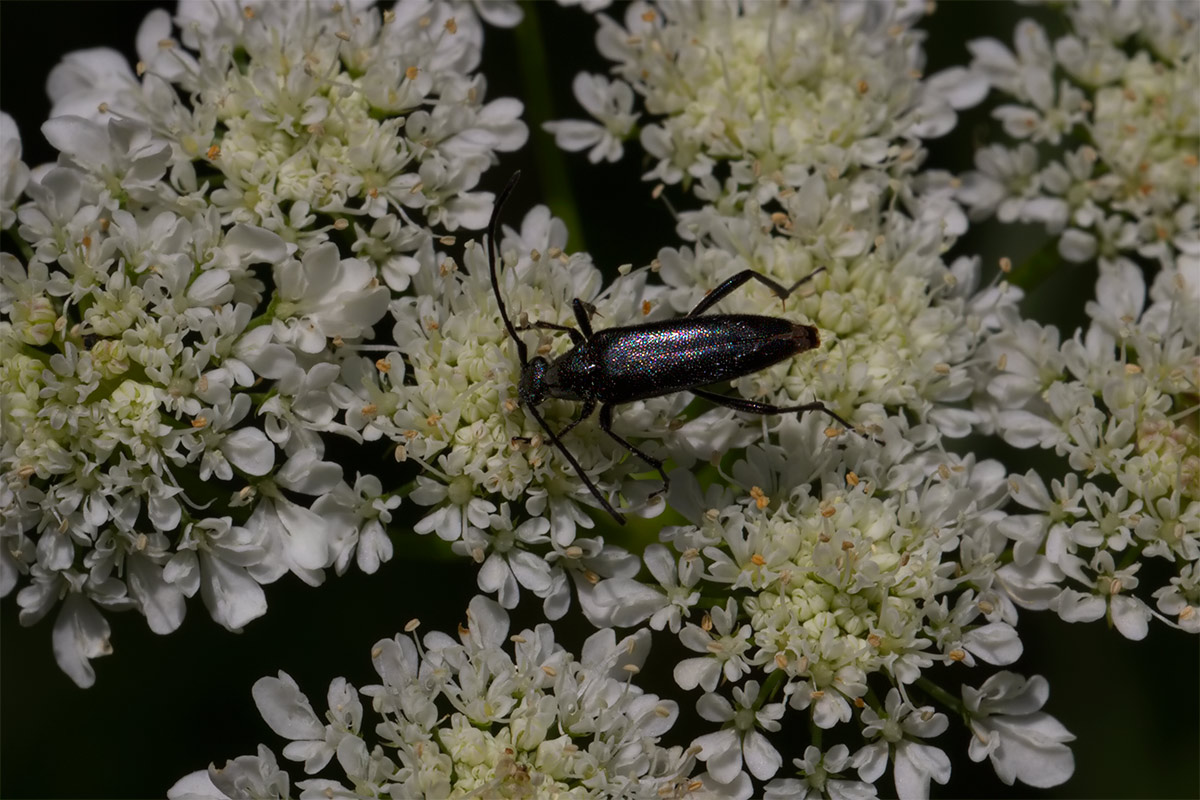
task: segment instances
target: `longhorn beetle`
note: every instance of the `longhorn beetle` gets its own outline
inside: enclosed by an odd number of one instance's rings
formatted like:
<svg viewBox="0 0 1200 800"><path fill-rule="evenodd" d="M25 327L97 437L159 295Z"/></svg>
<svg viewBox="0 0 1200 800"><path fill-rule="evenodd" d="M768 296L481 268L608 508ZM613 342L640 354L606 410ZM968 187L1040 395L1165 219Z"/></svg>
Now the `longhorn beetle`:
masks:
<svg viewBox="0 0 1200 800"><path fill-rule="evenodd" d="M818 401L790 406L777 406L711 392L701 387L749 375L819 345L818 329L775 317L740 314L699 316L748 280L758 280L783 300L820 270L815 271L788 288L748 268L723 281L683 317L593 331L590 317L594 309L578 297L572 301L578 328L539 321L517 327L512 323L501 295L496 260L496 228L501 209L521 175L519 171L512 176L495 203L488 229L488 254L491 282L504 326L515 344L522 369L517 397L603 507L621 525L626 519L602 494L561 439L600 406L599 425L608 436L659 472L666 490L669 480L662 463L611 430L614 405L684 391L736 410L764 415L819 410L851 431L855 427ZM540 356L529 359L527 346L517 332L534 328L566 333L572 339L572 349L550 361ZM548 398L575 400L583 404L577 417L556 434L537 408Z"/></svg>

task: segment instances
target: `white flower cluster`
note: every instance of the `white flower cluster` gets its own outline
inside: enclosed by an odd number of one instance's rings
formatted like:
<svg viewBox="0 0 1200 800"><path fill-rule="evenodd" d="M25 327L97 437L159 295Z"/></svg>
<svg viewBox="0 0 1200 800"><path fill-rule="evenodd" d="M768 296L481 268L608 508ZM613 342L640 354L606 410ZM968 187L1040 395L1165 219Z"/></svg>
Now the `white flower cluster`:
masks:
<svg viewBox="0 0 1200 800"><path fill-rule="evenodd" d="M596 44L602 55L614 62L615 81L581 72L573 83L577 99L599 123L570 120L547 125L564 150L590 149L590 160L617 160L643 117L633 106L637 94L648 118L640 129L640 145L658 162L648 176L670 184L712 175L717 164L726 161L730 180L739 186L792 185L814 167L839 173L865 168L880 169L894 175L911 174L919 165L920 139L940 136L954 127L955 109L975 104L986 91L986 84L960 67L923 80L922 33L912 26L926 11L921 3L827 2L742 3L731 0L697 3L675 0L650 3L637 0L626 9L623 26L601 14Z"/></svg>
<svg viewBox="0 0 1200 800"><path fill-rule="evenodd" d="M1067 339L1055 328L1012 316L980 351L990 373L976 405L984 429L993 429L1013 446L1051 448L1066 459L1055 475L1033 470L1010 477L1011 496L1027 513L1012 516L999 527L1013 542L1013 561L999 572L1013 597L1026 608L1052 609L1068 622L1106 619L1126 638L1143 639L1152 616L1196 634L1200 627L1200 444L1196 395L1200 371L1200 103L1195 88L1200 81L1200 9L1189 3L1081 3L1064 7L1071 31L1051 43L1038 23L1025 19L1017 27L1014 53L992 38L973 42L974 69L1015 102L993 112L1011 136L1057 147L1040 153L1030 144L986 147L977 157L978 171L965 175L959 195L977 217L994 213L1001 222L1043 222L1067 261L1099 261L1093 300L1086 304L1090 327ZM1156 558L1170 563L1167 571L1149 568Z"/></svg>
<svg viewBox="0 0 1200 800"><path fill-rule="evenodd" d="M957 195L976 219L995 214L1002 222L1038 222L1057 238L1057 250L1066 259L1079 262L1128 252L1171 265L1179 252L1200 258L1200 98L1194 88L1200 84L1200 7L1194 3L1117 1L1066 3L1065 11L1070 31L1052 42L1039 24L1026 18L1016 27L1015 52L991 37L971 42L972 70L1011 100L993 112L1009 136L1023 141L1014 147L996 144L978 150L975 170L964 175ZM1052 158L1039 153L1038 144L1055 146Z"/></svg>
<svg viewBox="0 0 1200 800"><path fill-rule="evenodd" d="M1000 529L1013 540L1013 560L999 575L1019 603L1030 608L1051 608L1068 622L1106 619L1126 637L1139 640L1147 634L1154 599L1161 619L1200 634L1200 438L1197 434L1196 386L1200 383L1200 261L1187 259L1185 269L1161 268L1148 294L1141 269L1127 259L1101 260L1096 302L1088 303L1089 330L1061 343L1056 329L1025 320L992 337L983 348L984 357L999 367L987 387L989 409L998 432L1013 446L1051 448L1068 459L1061 476L1047 481L1036 471L1011 476L1012 498L1029 513L1010 516ZM1171 565L1162 585L1144 585L1139 573L1155 559L1164 559Z"/></svg>
<svg viewBox="0 0 1200 800"><path fill-rule="evenodd" d="M779 444L749 447L746 459L735 464L725 486L702 488L690 474L674 475L671 503L694 524L663 530L664 545L651 545L644 554L651 580L617 577L597 583L593 623L669 628L695 656L678 662L673 673L680 688L704 690L697 711L722 729L695 739L711 779L737 796L748 796L751 784L742 770L765 782L781 770L782 755L764 733L811 723L821 730L852 725L866 743L835 771L852 768L869 784L881 777L891 751L901 796L927 796L929 781L947 782L950 760L937 748L917 740L946 730L946 718L925 708L909 728L883 729L897 725L930 690L922 672L936 664L1012 664L1022 653L1014 607L994 578L1005 542L997 527L1007 517L999 508L1006 496L1003 467L997 462L976 463L932 448L919 450L913 441L937 441L932 429L885 428L886 448L855 440L846 450L831 449L819 420L782 422ZM989 751L1000 777L1040 786L1054 785L1069 776L1073 763L1066 733L1042 740L1017 722L1016 738L1040 742L1041 757L1033 763L1002 749ZM881 677L895 693L886 710L875 701ZM752 713L740 713L720 693L732 686L736 703ZM796 779L768 782L767 792L781 791ZM812 768L797 757L793 762L803 776Z"/></svg>
<svg viewBox="0 0 1200 800"><path fill-rule="evenodd" d="M3 225L14 225L22 253L0 255L0 382L3 440L0 446L0 595L16 589L23 624L32 624L61 604L52 639L58 664L81 686L95 681L89 659L110 652L109 627L98 609L139 609L158 634L176 630L197 591L218 623L235 631L266 611L263 585L291 572L313 585L354 562L370 573L393 554L385 529L401 495L368 473L344 481L342 466L323 459L322 433L360 438L359 429L340 420L341 402L362 384L353 350L386 315L391 292L405 290L437 228L483 227L491 210L492 194L472 191L497 151L517 149L527 136L517 100L484 101L479 61L483 27L471 5L405 0L384 13L366 3L180 4L177 41L165 11L151 12L139 30L137 74L110 50L83 51L67 57L49 79L54 111L42 132L61 153L59 163L28 170L20 161L20 139L10 117L0 117ZM517 9L503 4L488 10L511 24ZM379 372L401 362L398 354L376 363Z"/></svg>
<svg viewBox="0 0 1200 800"><path fill-rule="evenodd" d="M289 760L302 763L305 775L319 776L334 760L349 781L316 776L296 782L302 798L343 797L522 797L619 798L708 797L700 782L688 778L695 762L694 751L658 746L659 739L672 728L679 713L675 703L644 692L632 682L649 652L649 635L645 630L619 641L611 630L599 630L586 640L578 660L561 646L547 623L509 637L509 616L493 601L476 596L457 638L438 632L380 640L372 650L372 663L382 683L356 690L342 677L330 682L327 712L320 717L288 674L259 679L252 692L260 712L271 729L290 742L282 751ZM185 776L167 794L173 800L219 800L292 797L291 780L265 745L255 754ZM380 719L368 738L360 693Z"/></svg>

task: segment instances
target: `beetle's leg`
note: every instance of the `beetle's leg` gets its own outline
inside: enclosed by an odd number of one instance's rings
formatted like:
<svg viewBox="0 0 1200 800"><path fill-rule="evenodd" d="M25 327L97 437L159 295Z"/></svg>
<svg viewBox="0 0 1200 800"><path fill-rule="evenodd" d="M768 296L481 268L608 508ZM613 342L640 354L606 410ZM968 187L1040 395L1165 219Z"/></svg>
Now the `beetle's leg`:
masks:
<svg viewBox="0 0 1200 800"><path fill-rule="evenodd" d="M596 308L592 305L583 301L579 298L575 298L572 305L576 319L584 339L592 338L593 330L591 326L591 318L596 312Z"/></svg>
<svg viewBox="0 0 1200 800"><path fill-rule="evenodd" d="M537 321L515 326L515 330L519 332L534 329L551 330L566 333L571 337L573 345L577 346L583 344L586 337L578 330L569 326L560 325L547 322ZM586 333L590 336L590 328Z"/></svg>
<svg viewBox="0 0 1200 800"><path fill-rule="evenodd" d="M858 431L854 425L831 410L819 401L793 406L776 406L745 399L740 397L724 395L697 388L688 390L697 396L736 410L764 415L773 415L796 412L801 413L808 411L820 411L839 423L845 428L873 441L874 439Z"/></svg>
<svg viewBox="0 0 1200 800"><path fill-rule="evenodd" d="M584 420L591 416L595 409L596 401L592 399L585 399L578 415L567 425L554 436L561 438ZM519 441L528 443L532 440L528 437L513 437L511 441Z"/></svg>
<svg viewBox="0 0 1200 800"><path fill-rule="evenodd" d="M556 434L560 439L584 420L591 416L595 409L596 401L590 398L582 401L583 405L578 415L570 423Z"/></svg>
<svg viewBox="0 0 1200 800"><path fill-rule="evenodd" d="M770 288L781 300L785 300L796 289L825 268L821 267L799 280L790 287L785 287L769 277L750 269L744 270L728 278L704 297L686 316L691 317L697 316L717 303L743 284L750 280L756 280Z"/></svg>
<svg viewBox="0 0 1200 800"><path fill-rule="evenodd" d="M663 481L663 487L653 494L657 495L666 491L669 486L670 480L663 467L662 461L649 455L626 440L612 430L612 405L603 405L600 410L599 421L600 428L618 443L658 471Z"/></svg>
<svg viewBox="0 0 1200 800"><path fill-rule="evenodd" d="M578 461L551 428L535 407L527 405L527 409L550 438L550 440L572 467L589 491L619 525L625 525L625 518L603 495L595 484L587 475ZM574 426L573 424L567 427L564 432ZM586 411L590 406L585 406ZM593 402L591 407L595 407Z"/></svg>

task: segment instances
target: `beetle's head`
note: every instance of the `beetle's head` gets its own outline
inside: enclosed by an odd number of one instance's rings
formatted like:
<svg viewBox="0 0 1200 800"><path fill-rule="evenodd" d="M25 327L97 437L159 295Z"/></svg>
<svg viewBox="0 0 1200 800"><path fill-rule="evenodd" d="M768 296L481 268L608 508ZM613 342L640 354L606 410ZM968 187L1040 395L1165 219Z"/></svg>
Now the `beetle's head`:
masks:
<svg viewBox="0 0 1200 800"><path fill-rule="evenodd" d="M539 356L532 359L523 367L519 390L519 396L522 403L528 406L540 406L548 395L548 387L546 379L546 374L549 364L545 358Z"/></svg>

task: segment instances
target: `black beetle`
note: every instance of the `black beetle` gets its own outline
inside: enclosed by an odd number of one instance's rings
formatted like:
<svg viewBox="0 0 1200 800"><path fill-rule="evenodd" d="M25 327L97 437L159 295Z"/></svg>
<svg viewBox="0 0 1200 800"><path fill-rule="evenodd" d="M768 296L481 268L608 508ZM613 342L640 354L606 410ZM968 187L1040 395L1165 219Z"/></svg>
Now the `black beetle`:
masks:
<svg viewBox="0 0 1200 800"><path fill-rule="evenodd" d="M756 280L772 289L782 300L820 271L819 269L786 288L767 277L748 269L729 277L707 295L684 317L593 331L590 318L595 309L577 297L572 304L578 328L538 321L518 329L510 320L500 292L495 250L496 228L501 209L520 176L517 171L497 198L488 228L488 254L492 286L504 325L517 347L522 369L518 392L519 404L527 409L606 511L621 525L626 520L601 493L560 438L593 413L600 403L599 425L606 434L658 471L666 488L670 481L660 460L645 453L612 430L612 408L618 404L684 391L736 410L760 414L776 414L820 410L851 431L855 427L820 402L781 407L708 391L702 387L751 374L820 345L818 329L776 317L741 314L699 316L748 280ZM533 328L562 332L570 336L574 347L552 361L540 356L529 359L527 346L517 332ZM537 408L548 398L575 400L583 403L579 415L556 435Z"/></svg>

